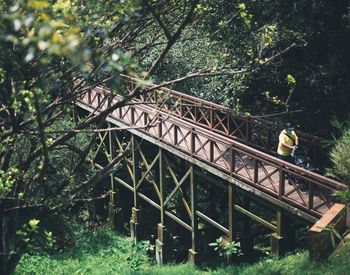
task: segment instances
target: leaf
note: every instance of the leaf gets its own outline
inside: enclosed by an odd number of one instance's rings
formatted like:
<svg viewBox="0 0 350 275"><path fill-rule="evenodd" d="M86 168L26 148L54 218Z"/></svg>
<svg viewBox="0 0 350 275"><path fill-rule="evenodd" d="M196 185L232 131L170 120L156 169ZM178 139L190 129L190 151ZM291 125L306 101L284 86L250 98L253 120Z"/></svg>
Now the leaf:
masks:
<svg viewBox="0 0 350 275"><path fill-rule="evenodd" d="M49 7L49 3L50 2L46 1L30 0L28 3L28 7L34 9L44 9L48 7Z"/></svg>
<svg viewBox="0 0 350 275"><path fill-rule="evenodd" d="M290 74L287 75L287 80L288 84L293 85L293 87L296 83L296 81L294 77Z"/></svg>
<svg viewBox="0 0 350 275"><path fill-rule="evenodd" d="M36 229L39 223L41 221L36 219L31 219L29 222L30 227L34 229L35 227Z"/></svg>

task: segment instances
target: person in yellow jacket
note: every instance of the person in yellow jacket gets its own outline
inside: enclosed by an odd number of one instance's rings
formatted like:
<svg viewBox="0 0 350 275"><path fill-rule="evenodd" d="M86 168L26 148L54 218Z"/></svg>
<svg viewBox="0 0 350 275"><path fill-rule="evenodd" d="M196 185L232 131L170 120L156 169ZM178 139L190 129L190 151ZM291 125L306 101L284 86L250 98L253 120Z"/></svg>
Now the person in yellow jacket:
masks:
<svg viewBox="0 0 350 275"><path fill-rule="evenodd" d="M277 150L277 154L279 159L293 163L293 160L291 154L294 146L298 145L299 143L298 138L291 123L286 123L284 128L280 133L279 138L279 142Z"/></svg>

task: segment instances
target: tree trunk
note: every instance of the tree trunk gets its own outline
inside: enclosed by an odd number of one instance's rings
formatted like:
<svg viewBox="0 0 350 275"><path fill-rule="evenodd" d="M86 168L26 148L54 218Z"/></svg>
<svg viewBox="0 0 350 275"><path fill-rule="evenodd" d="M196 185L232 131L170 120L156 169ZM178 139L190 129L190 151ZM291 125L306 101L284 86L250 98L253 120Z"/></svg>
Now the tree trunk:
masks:
<svg viewBox="0 0 350 275"><path fill-rule="evenodd" d="M8 219L6 216L2 215L1 214L0 220L1 224L0 229L1 242L0 247L0 273L3 274L8 274L7 263L8 258L7 243L7 237L8 223Z"/></svg>

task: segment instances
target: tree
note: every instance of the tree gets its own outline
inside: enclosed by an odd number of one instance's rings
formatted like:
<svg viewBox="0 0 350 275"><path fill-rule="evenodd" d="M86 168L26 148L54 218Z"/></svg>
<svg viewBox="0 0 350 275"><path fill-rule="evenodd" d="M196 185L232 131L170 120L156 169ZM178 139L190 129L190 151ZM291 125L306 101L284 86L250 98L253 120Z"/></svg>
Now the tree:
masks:
<svg viewBox="0 0 350 275"><path fill-rule="evenodd" d="M338 178L342 181L346 183L349 187L347 190L342 191L338 191L337 194L340 199L342 203L349 205L350 204L350 133L349 122L346 126L346 123L343 124L338 122L336 126L341 130L341 136L335 142L330 154L333 166L329 172L331 176Z"/></svg>
<svg viewBox="0 0 350 275"><path fill-rule="evenodd" d="M117 165L122 155L118 155L99 172L88 167L87 156L94 143L97 131L105 126L105 119L110 112L128 103L132 97L148 91L141 84L131 94L126 95L120 74L128 74L147 81L154 79L162 86L171 85L177 89L232 107L237 111L247 111L254 114L279 113L290 114L290 110L301 109L308 115L303 121L314 121L311 113L327 110L324 119L328 121L333 111L326 107L329 102L338 103L332 96L342 96L340 112L346 110L348 77L348 47L345 33L349 30L349 16L346 12L348 5L344 0L333 6L326 1L319 2L300 0L293 4L278 0L265 2L257 1L161 0L100 1L80 0L20 0L16 1L0 0L0 156L1 268L3 273L10 272L28 245L24 240L35 233L37 222L75 201L93 198L91 193L86 192ZM106 85L115 93L121 94L125 98L97 115L78 122L68 119L73 109L72 102L83 93L99 85ZM15 233L25 226L27 237ZM324 57L324 47L331 55ZM82 173L82 167L88 170L88 174ZM308 100L304 100L305 94L307 90Z"/></svg>
<svg viewBox="0 0 350 275"><path fill-rule="evenodd" d="M1 257L0 265L2 274L10 273L29 244L32 237L36 232L41 220L66 207L91 195L87 190L95 185L117 165L122 156L118 155L100 171L89 170L88 174L79 173L80 169L87 164L87 155L95 140L96 132L88 134L79 132L97 124L97 128L103 127L106 116L115 109L128 103L131 98L145 91L138 89L101 113L76 123L66 118L73 110L72 102L87 90L101 84L107 85L113 90L125 95L125 91L121 90L121 80L116 77L122 72L136 76L140 71L133 60L147 54L156 42L152 39L152 35L165 42L165 47L144 75L148 78L159 66L164 57L180 36L183 30L190 21L198 1L171 1L158 4L146 1L98 1L81 1L75 0L43 1L31 0L29 1L0 1L0 85L0 129L0 169ZM168 20L166 29L160 22L158 13ZM57 164L57 158L62 162L68 158L68 165L61 167ZM147 36L151 40L142 40L146 33L153 33Z"/></svg>

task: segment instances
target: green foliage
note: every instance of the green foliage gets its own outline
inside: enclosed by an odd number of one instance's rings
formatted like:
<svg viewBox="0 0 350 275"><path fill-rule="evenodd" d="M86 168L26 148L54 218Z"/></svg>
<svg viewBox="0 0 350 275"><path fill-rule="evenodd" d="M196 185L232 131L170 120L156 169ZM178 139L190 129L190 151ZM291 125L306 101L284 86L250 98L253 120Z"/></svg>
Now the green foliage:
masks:
<svg viewBox="0 0 350 275"><path fill-rule="evenodd" d="M334 145L331 151L330 155L332 163L332 168L328 170L328 175L339 178L346 184L349 186L349 188L345 190L340 190L335 192L335 193L343 204L350 204L350 134L349 122L345 123L340 123L337 119L332 124L340 131L341 135L339 139L335 139Z"/></svg>
<svg viewBox="0 0 350 275"><path fill-rule="evenodd" d="M197 72L211 72L212 77L191 79L175 84L172 88L230 107L235 111L248 115L278 112L286 108L303 110L302 115L292 117L306 128L322 133L328 133L330 117L339 116L342 120L348 111L349 61L348 33L350 24L348 3L341 1L335 5L329 1L298 1L292 5L287 1L274 0L268 1L204 0L196 7L194 16L189 20L191 27L182 32L174 47L169 38L182 22L191 1L149 1L151 8L140 0L122 1L34 0L0 1L0 191L1 207L7 198L21 206L35 206L38 212L63 206L70 210L74 199L92 198L95 194L93 186L89 186L82 192L73 196L70 192L97 172L84 161L79 169L74 168L91 136L87 134L73 135L62 143L58 142L77 125L62 114L71 114L73 108L67 103L71 100L73 81L79 77L84 79L84 85L90 88L96 83L103 83L121 94L125 92L125 84L115 77L121 73L149 76L147 72L160 57L160 65L151 79L160 82ZM28 222L37 216L25 213L22 223L15 217L9 223L19 225L17 239L13 240L10 233L4 239L9 242L8 247L22 247L31 234L37 235ZM349 174L346 150L350 147L345 138L332 157L337 167L334 174L348 181ZM226 250L235 254L236 245L231 243ZM280 56L282 50L293 44L297 46ZM137 84L142 88L149 84L149 79ZM86 208L78 214L88 216ZM266 62L275 57L270 67ZM45 225L41 219L39 230ZM89 272L83 268L80 273ZM161 15L156 20L154 14ZM348 198L348 193L344 193L344 198ZM48 243L51 237L47 232ZM134 254L129 260L134 261Z"/></svg>
<svg viewBox="0 0 350 275"><path fill-rule="evenodd" d="M0 199L6 196L12 189L15 186L16 182L16 174L18 173L18 169L14 167L12 167L6 171L0 170Z"/></svg>
<svg viewBox="0 0 350 275"><path fill-rule="evenodd" d="M333 248L337 248L336 247L341 239L342 239L342 237L336 229L334 224L329 224L325 229L324 234L329 234Z"/></svg>
<svg viewBox="0 0 350 275"><path fill-rule="evenodd" d="M333 171L332 169L333 174L341 178L348 184L349 184L350 180L350 128L349 128L345 130L344 131L340 139L338 139L334 147L331 152L331 159L333 163Z"/></svg>
<svg viewBox="0 0 350 275"><path fill-rule="evenodd" d="M14 274L124 274L128 272L145 269L150 267L150 262L147 255L147 249L149 249L149 244L146 242L142 242L135 245L132 240L115 235L115 233L103 228L93 231L87 231L80 228L75 235L75 247L56 254L49 254L43 253L27 254L22 258Z"/></svg>
<svg viewBox="0 0 350 275"><path fill-rule="evenodd" d="M217 251L220 257L228 256L238 256L243 255L240 248L240 244L239 243L234 241L230 242L229 242L221 237L215 240L217 241L213 243L211 243L208 245L214 247L214 251Z"/></svg>
<svg viewBox="0 0 350 275"><path fill-rule="evenodd" d="M48 251L54 251L55 245L56 245L56 241L51 231L46 230L45 228L40 226L40 221L34 218L30 220L29 219L28 223L24 224L21 229L17 230L16 235L18 237L24 242L25 242L28 249L32 253L43 251L43 250Z"/></svg>
<svg viewBox="0 0 350 275"><path fill-rule="evenodd" d="M327 275L340 274L347 274L350 268L350 264L348 260L350 256L350 243L346 245L324 262L310 262L308 252L298 252L281 259L275 257L271 257L264 259L257 263L249 265L245 264L236 266L220 267L216 269L205 268L203 269L197 269L188 264L169 265L159 266L150 263L147 258L145 249L136 248L130 240L120 237L105 229L92 232L84 231L80 232L76 238L76 247L62 252L58 254L38 254L32 255L26 254L21 260L14 274L128 274L185 274L211 274L216 275L223 274L260 275L281 274L290 275L305 274L312 275L323 274ZM133 262L127 261L132 257L137 258ZM138 267L136 268L132 265L137 261Z"/></svg>

